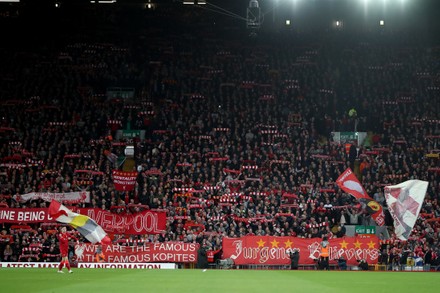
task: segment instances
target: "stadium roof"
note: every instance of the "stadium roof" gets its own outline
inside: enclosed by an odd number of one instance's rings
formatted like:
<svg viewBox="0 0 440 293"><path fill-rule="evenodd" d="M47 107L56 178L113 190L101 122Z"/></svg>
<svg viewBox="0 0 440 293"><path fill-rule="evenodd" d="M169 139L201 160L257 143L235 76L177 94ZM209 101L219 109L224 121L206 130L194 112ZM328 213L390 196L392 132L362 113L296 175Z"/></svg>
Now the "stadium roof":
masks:
<svg viewBox="0 0 440 293"><path fill-rule="evenodd" d="M303 28L313 26L323 27L325 23L333 21L341 21L347 29L383 24L390 28L397 29L404 29L414 27L421 29L440 30L440 19L438 15L440 0L299 0L253 0L258 1L261 17L265 19L265 25L269 23L279 25L288 23L292 27ZM230 17L231 21L239 19L239 21L246 20L246 11L250 4L250 0L185 0L185 2L193 3L206 2L206 5L183 5L184 0L107 0L106 2L116 1L116 3L106 4L91 4L91 0L19 0L21 3L1 3L3 1L18 1L16 0L0 0L0 7L0 11L14 7L21 12L25 11L30 13L20 13L20 16L38 13L50 15L60 8L66 13L70 12L69 8L75 8L73 13L79 13L80 9L94 5L94 7L129 7L143 9L165 7L169 10L178 9L194 9L194 11L203 11L213 14L213 21L215 17ZM105 0L92 0L96 2Z"/></svg>

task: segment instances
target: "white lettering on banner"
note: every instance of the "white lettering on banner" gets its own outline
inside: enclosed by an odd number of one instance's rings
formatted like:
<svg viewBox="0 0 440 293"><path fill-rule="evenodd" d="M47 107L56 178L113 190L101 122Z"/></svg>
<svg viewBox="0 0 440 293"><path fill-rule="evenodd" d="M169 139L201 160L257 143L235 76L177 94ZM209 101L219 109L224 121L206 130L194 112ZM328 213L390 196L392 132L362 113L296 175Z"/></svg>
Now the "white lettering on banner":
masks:
<svg viewBox="0 0 440 293"><path fill-rule="evenodd" d="M81 192L75 192L61 193L39 192L35 192L19 195L14 195L14 200L21 202L25 202L31 200L41 199L48 202L54 199L61 202L90 202L90 192L86 191Z"/></svg>
<svg viewBox="0 0 440 293"><path fill-rule="evenodd" d="M231 255L231 259L235 259L242 254L245 259L257 259L261 263L266 263L270 259L289 259L288 255L285 248L278 248L272 247L274 248L265 247L261 248L257 247L243 247L242 241L238 240L233 242L233 246L234 244L236 253Z"/></svg>
<svg viewBox="0 0 440 293"><path fill-rule="evenodd" d="M350 169L346 170L346 173L340 178L338 178L340 179L336 181L340 182L338 181L344 181L346 178L347 177L351 174L352 174L351 170Z"/></svg>
<svg viewBox="0 0 440 293"><path fill-rule="evenodd" d="M109 262L122 263L139 263L151 261L150 255L146 254L142 254L144 255L122 255L108 256L108 260Z"/></svg>
<svg viewBox="0 0 440 293"><path fill-rule="evenodd" d="M233 254L231 255L231 259L236 259L241 255L243 246L243 242L240 240L236 240L238 241L234 241L232 245L235 246L235 254Z"/></svg>
<svg viewBox="0 0 440 293"><path fill-rule="evenodd" d="M29 221L43 221L45 218L45 214L43 211L33 212L30 211L26 212L18 212L18 221L28 222Z"/></svg>
<svg viewBox="0 0 440 293"><path fill-rule="evenodd" d="M15 211L7 210L0 210L0 221L3 220L11 220L11 221L15 219Z"/></svg>
<svg viewBox="0 0 440 293"><path fill-rule="evenodd" d="M105 231L110 232L115 232L124 233L128 229L133 228L135 233L149 233L147 232L160 233L165 231L158 229L159 219L157 214L149 211L144 212L135 214L131 216L122 216L104 211L97 211L95 215L95 210L90 209L86 212L88 216L96 221Z"/></svg>
<svg viewBox="0 0 440 293"><path fill-rule="evenodd" d="M147 243L142 246L131 246L109 245L103 245L102 249L105 256L105 260L111 263L135 263L158 262L162 262L166 263L171 262L189 262L194 263L197 259L197 251L200 244L194 243L171 242L169 243ZM78 257L78 262L81 263L93 262L95 257L95 246L91 244L84 245L84 250L82 255Z"/></svg>
<svg viewBox="0 0 440 293"><path fill-rule="evenodd" d="M15 208L0 208L0 223L28 223L49 222L53 220L49 215L47 208L25 208L21 209Z"/></svg>
<svg viewBox="0 0 440 293"><path fill-rule="evenodd" d="M309 253L309 257L314 259L318 259L320 255L320 247L321 247L319 243L318 242L314 242L309 245L308 246Z"/></svg>
<svg viewBox="0 0 440 293"><path fill-rule="evenodd" d="M177 267L175 263L79 263L77 268L94 268L115 269L176 269Z"/></svg>
<svg viewBox="0 0 440 293"><path fill-rule="evenodd" d="M97 268L110 269L176 269L177 267L175 263L79 263L77 268L89 268L93 269ZM47 263L39 262L24 262L26 263L18 262L0 262L0 268L57 268L60 263L51 262Z"/></svg>
<svg viewBox="0 0 440 293"><path fill-rule="evenodd" d="M321 250L321 238L306 239L291 237L246 236L239 239L225 237L222 242L223 252L223 257L233 259L235 264L286 264L290 263L288 255L288 251L294 249L301 251L301 264L315 264L314 260L319 258ZM376 235L367 237L346 237L343 239L336 238L329 241L329 256L331 260L339 259L342 255L347 260L348 265L357 265L356 259L364 259L373 264L377 262L380 251L378 250L379 244Z"/></svg>
<svg viewBox="0 0 440 293"><path fill-rule="evenodd" d="M135 179L131 180L130 179L126 180L122 180L114 179L114 183L116 183L122 185L133 185L135 183Z"/></svg>
<svg viewBox="0 0 440 293"><path fill-rule="evenodd" d="M172 242L171 242L167 242L169 243L155 243L153 244L154 250L163 250L182 251L186 251L184 252L192 251L196 251L197 247L197 245L193 243Z"/></svg>

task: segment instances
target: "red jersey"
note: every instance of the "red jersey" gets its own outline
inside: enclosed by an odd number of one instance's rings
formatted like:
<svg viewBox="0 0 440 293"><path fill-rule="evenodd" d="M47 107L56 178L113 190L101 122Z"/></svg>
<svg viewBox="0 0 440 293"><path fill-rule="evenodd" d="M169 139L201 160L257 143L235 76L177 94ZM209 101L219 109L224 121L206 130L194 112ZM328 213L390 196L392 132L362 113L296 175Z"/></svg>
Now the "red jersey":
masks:
<svg viewBox="0 0 440 293"><path fill-rule="evenodd" d="M77 239L68 233L59 233L58 236L60 252L62 256L67 256L68 252L69 244L69 239Z"/></svg>
<svg viewBox="0 0 440 293"><path fill-rule="evenodd" d="M69 235L66 233L60 233L59 235L58 233L59 246L61 254L63 255L67 254L68 250L69 242Z"/></svg>

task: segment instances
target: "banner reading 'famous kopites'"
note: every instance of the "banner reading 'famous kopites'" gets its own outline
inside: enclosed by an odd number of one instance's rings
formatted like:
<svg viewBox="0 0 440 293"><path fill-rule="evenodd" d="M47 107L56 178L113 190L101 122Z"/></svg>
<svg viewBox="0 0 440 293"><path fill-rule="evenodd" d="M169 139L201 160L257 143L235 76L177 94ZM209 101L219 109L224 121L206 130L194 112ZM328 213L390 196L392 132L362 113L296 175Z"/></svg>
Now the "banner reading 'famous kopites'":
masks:
<svg viewBox="0 0 440 293"><path fill-rule="evenodd" d="M157 243L146 243L142 246L137 246L107 245L102 245L102 252L104 255L105 262L114 263L136 263L155 262L160 263L164 262L185 263L195 263L197 260L197 252L199 248L199 243L169 242L161 243ZM82 244L76 246L74 250L82 252L78 255L78 262L95 262L95 252L96 246L91 244Z"/></svg>
<svg viewBox="0 0 440 293"><path fill-rule="evenodd" d="M286 265L290 264L290 260L288 252L294 249L298 249L300 255L299 264L316 264L315 259L319 258L320 250L320 238L275 237L276 236L247 236L239 238L223 238L223 258L231 258L236 265L260 264L275 265ZM349 265L358 265L357 260L366 259L368 263L373 264L377 263L379 254L378 253L379 246L377 237L374 235L365 237L349 237L330 239L329 244L330 261L344 257Z"/></svg>
<svg viewBox="0 0 440 293"><path fill-rule="evenodd" d="M158 234L165 233L166 227L166 212L156 212L148 210L132 214L123 215L96 208L73 208L72 210L81 214L86 215L94 220L99 225L103 228L105 232L115 234L132 234L136 235L145 234Z"/></svg>

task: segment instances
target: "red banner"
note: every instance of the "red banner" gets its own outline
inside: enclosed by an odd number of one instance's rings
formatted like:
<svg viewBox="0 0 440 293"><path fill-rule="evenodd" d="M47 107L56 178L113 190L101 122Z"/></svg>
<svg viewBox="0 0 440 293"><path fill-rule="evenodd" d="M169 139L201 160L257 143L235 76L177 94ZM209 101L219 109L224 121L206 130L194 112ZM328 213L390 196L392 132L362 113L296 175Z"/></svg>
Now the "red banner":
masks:
<svg viewBox="0 0 440 293"><path fill-rule="evenodd" d="M197 252L199 248L199 243L169 242L161 243L157 243L147 243L143 246L125 246L113 244L114 245L102 245L102 252L104 255L104 261L111 263L137 263L154 262L195 263L197 260ZM80 251L83 253L78 256L78 263L89 262L95 262L95 252L96 246L92 244L84 244L75 246L75 251Z"/></svg>
<svg viewBox="0 0 440 293"><path fill-rule="evenodd" d="M336 182L341 189L345 192L350 194L356 198L363 205L365 210L369 213L376 222L380 226L384 225L385 221L382 206L371 198L367 193L363 187L350 168L348 168L340 175Z"/></svg>
<svg viewBox="0 0 440 293"><path fill-rule="evenodd" d="M134 188L136 181L136 180L138 173L136 172L129 172L123 171L113 170L112 174L113 176L113 182L116 190L119 191L132 191Z"/></svg>
<svg viewBox="0 0 440 293"><path fill-rule="evenodd" d="M299 264L304 265L311 264L316 264L315 259L319 258L321 238L307 238L264 236L246 236L239 238L223 238L223 259L227 258L231 258L236 265L260 264L273 265L286 265L290 264L289 252L293 249L298 249L300 255ZM329 247L330 261L335 263L340 257L344 257L347 261L347 265L358 265L357 260L366 259L368 263L373 264L377 263L379 254L379 249L378 237L374 236L356 237L349 237L329 239Z"/></svg>
<svg viewBox="0 0 440 293"><path fill-rule="evenodd" d="M137 213L126 215L115 214L105 210L94 208L72 208L72 211L90 217L108 233L117 234L139 235L150 234L158 234L165 233L166 227L166 212L157 212L148 210ZM49 215L47 208L0 208L0 223L32 223L55 222Z"/></svg>
<svg viewBox="0 0 440 293"><path fill-rule="evenodd" d="M166 227L166 212L156 212L148 210L132 214L117 214L104 210L96 208L73 208L72 211L85 215L93 219L99 225L103 228L105 232L115 234L127 234L131 235L152 234L158 234L165 233Z"/></svg>
<svg viewBox="0 0 440 293"><path fill-rule="evenodd" d="M0 208L0 223L31 223L52 222L56 222L49 216L47 208Z"/></svg>

